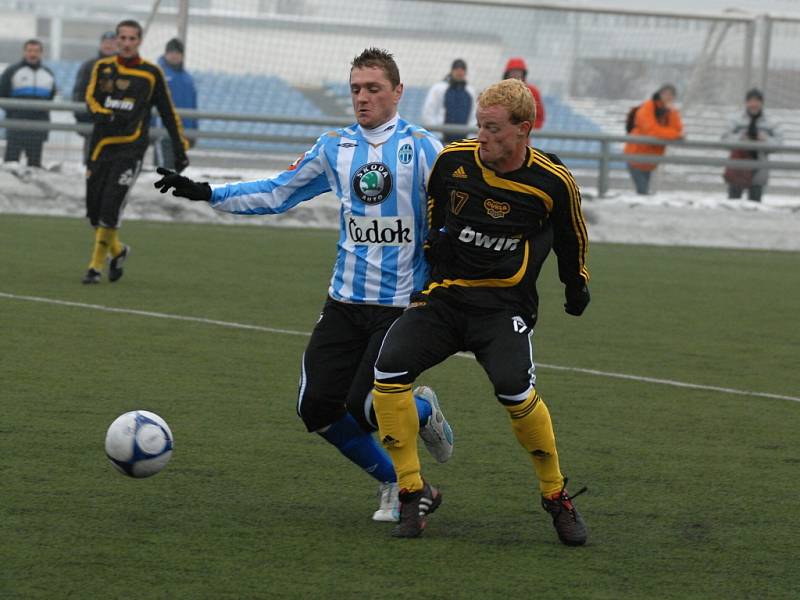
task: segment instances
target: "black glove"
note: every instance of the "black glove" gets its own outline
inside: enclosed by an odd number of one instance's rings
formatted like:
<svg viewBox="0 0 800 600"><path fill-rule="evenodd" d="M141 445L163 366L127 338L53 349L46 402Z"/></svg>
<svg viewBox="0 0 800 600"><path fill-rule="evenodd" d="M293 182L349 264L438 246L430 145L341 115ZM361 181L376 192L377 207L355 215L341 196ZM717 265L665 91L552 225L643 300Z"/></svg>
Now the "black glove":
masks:
<svg viewBox="0 0 800 600"><path fill-rule="evenodd" d="M578 285L567 286L565 290L565 296L566 300L564 307L566 313L575 316L580 316L584 311L590 300L590 294L587 286L584 282Z"/></svg>
<svg viewBox="0 0 800 600"><path fill-rule="evenodd" d="M158 167L156 172L164 177L157 181L153 185L164 194L172 188L174 188L172 196L182 197L197 201L209 201L211 197L212 191L210 185L206 182L196 182L173 171L162 167Z"/></svg>
<svg viewBox="0 0 800 600"><path fill-rule="evenodd" d="M189 164L189 160L185 153L181 152L175 154L174 158L175 172L180 174Z"/></svg>

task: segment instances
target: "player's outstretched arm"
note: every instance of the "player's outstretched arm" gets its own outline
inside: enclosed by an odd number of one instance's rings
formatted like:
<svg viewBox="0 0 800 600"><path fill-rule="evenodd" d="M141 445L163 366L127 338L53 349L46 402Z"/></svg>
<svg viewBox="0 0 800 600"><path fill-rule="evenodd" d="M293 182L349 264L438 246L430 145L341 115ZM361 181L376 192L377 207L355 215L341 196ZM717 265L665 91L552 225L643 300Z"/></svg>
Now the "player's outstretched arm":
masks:
<svg viewBox="0 0 800 600"><path fill-rule="evenodd" d="M211 186L206 182L196 182L171 170L161 167L157 167L157 173L163 176L153 184L162 194L167 192L171 189L173 190L172 195L189 199L195 201L210 201L212 194Z"/></svg>

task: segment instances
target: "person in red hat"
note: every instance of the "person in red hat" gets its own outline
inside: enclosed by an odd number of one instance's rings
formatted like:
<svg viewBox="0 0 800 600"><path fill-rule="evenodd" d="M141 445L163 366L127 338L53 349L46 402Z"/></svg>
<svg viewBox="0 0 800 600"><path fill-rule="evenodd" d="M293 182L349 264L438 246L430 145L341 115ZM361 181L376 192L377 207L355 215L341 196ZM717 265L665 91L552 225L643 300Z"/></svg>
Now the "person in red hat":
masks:
<svg viewBox="0 0 800 600"><path fill-rule="evenodd" d="M545 121L545 110L540 93L537 87L527 81L528 68L526 63L522 57L513 57L508 60L504 70L503 79L518 79L524 82L532 94L536 108L536 116L533 129L541 129Z"/></svg>

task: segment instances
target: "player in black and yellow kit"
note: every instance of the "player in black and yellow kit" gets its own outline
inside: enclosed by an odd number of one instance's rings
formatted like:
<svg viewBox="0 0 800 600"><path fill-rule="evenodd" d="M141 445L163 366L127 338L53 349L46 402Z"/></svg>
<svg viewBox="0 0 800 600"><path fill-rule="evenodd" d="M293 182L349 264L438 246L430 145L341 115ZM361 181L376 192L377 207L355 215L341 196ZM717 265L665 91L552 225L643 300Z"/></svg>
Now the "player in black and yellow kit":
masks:
<svg viewBox="0 0 800 600"><path fill-rule="evenodd" d="M555 155L547 154L526 145L535 117L535 105L525 84L511 78L487 88L478 98L478 138L448 144L436 160L428 184L430 231L427 247L432 275L424 290L412 298L412 304L388 331L375 366L374 406L380 428L381 440L393 460L401 490L401 522L392 532L397 537L417 537L426 526L427 516L441 504L441 492L422 479L416 445L417 423L410 389L417 375L461 350L472 351L493 384L496 397L508 411L514 433L532 459L545 509L550 513L561 542L579 546L586 542L586 527L565 488L566 481L560 469L549 410L536 391L531 336L537 318L538 300L536 281L544 261L552 248L557 256L559 276L565 286L566 312L578 317L589 303L588 274L585 264L588 243L579 190L571 174Z"/></svg>
<svg viewBox="0 0 800 600"><path fill-rule="evenodd" d="M189 163L186 153L188 142L184 136L180 118L175 111L163 73L158 66L142 59L138 53L142 38L142 29L137 21L127 20L119 23L116 29L119 51L117 55L98 60L93 67L86 93L86 101L94 122L87 167L87 215L95 232L95 244L88 270L82 280L86 284L99 283L106 259L110 258L108 276L110 281L117 281L123 274L122 266L130 251L129 247L121 243L117 232L126 198L140 171L143 157L149 144L148 134L152 107L156 107L170 136L174 150L176 170L180 173Z"/></svg>

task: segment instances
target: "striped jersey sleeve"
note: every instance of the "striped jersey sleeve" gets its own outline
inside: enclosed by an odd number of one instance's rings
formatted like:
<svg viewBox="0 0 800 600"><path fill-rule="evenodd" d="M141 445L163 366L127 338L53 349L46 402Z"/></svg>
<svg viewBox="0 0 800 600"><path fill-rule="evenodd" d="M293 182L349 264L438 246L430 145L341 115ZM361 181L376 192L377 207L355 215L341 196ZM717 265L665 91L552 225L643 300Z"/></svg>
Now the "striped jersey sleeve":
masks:
<svg viewBox="0 0 800 600"><path fill-rule="evenodd" d="M273 178L212 186L211 206L220 211L244 215L273 214L283 213L300 203L332 189L324 151L326 136L321 136L313 147L305 153L298 163Z"/></svg>

